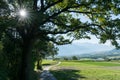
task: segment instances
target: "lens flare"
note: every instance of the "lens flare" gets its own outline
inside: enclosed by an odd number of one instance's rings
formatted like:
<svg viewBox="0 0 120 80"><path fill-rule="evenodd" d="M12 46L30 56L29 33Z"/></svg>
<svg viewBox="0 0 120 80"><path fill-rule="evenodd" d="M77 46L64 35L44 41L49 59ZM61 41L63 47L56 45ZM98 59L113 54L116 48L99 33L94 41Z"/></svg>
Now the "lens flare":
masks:
<svg viewBox="0 0 120 80"><path fill-rule="evenodd" d="M27 15L26 10L22 9L19 11L20 16L22 17L26 17Z"/></svg>
<svg viewBox="0 0 120 80"><path fill-rule="evenodd" d="M30 24L32 21L34 16L32 16L34 15L30 13L32 13L30 9L23 7L25 8L18 8L17 14L18 16L18 23L22 24L22 25L26 24Z"/></svg>

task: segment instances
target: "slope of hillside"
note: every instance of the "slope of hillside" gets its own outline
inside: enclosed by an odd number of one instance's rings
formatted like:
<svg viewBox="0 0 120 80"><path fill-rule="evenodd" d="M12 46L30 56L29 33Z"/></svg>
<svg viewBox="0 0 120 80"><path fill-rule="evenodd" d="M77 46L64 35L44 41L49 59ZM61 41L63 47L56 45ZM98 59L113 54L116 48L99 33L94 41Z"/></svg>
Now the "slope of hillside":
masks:
<svg viewBox="0 0 120 80"><path fill-rule="evenodd" d="M95 52L90 53L86 54L82 54L78 56L83 57L93 57L91 58L96 57L114 57L112 56L116 57L114 56L120 56L120 48L119 50L115 49L108 51Z"/></svg>

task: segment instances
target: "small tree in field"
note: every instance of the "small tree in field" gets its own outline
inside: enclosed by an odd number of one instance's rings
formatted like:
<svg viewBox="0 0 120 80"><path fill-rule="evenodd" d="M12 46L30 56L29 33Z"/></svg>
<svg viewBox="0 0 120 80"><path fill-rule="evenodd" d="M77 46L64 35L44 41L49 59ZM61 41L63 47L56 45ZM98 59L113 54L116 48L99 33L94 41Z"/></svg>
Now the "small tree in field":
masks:
<svg viewBox="0 0 120 80"><path fill-rule="evenodd" d="M42 64L42 59L43 59L49 56L53 56L52 57L54 61L54 56L58 54L57 50L58 52L58 48L56 47L55 46L52 42L47 42L38 40L38 41L35 42L33 52L35 54L34 57L36 58L37 62L37 67L38 69L42 69L42 65L41 62Z"/></svg>
<svg viewBox="0 0 120 80"><path fill-rule="evenodd" d="M78 60L77 56L72 56L72 60Z"/></svg>

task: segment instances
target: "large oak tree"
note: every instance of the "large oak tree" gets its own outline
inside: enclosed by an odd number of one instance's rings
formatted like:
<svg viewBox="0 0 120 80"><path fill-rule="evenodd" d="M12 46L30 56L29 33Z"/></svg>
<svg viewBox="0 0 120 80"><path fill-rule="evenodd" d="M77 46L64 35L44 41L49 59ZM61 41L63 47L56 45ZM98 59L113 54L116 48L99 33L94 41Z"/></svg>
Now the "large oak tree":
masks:
<svg viewBox="0 0 120 80"><path fill-rule="evenodd" d="M22 54L21 61L21 65L19 79L22 80L31 80L31 70L33 70L34 69L30 66L31 62L32 55L31 50L32 50L32 46L36 40L40 39L42 41L51 41L55 43L60 45L63 44L67 44L71 42L76 39L86 38L90 39L89 35L91 34L96 36L101 41L99 42L104 43L108 40L110 40L114 46L119 47L117 42L120 38L120 19L118 18L113 18L114 16L118 16L120 13L120 1L118 0L0 0L0 36L7 34L11 39L13 41L17 44L18 44L22 45L20 46L22 51L21 56ZM22 17L19 13L20 10L24 10L27 12L27 16ZM82 21L81 16L82 16L86 17L88 21Z"/></svg>

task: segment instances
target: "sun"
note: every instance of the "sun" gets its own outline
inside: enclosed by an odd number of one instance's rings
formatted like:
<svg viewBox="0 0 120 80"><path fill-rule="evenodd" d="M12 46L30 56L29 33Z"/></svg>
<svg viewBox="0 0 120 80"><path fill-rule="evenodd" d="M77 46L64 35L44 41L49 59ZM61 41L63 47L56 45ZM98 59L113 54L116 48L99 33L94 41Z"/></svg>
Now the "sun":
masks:
<svg viewBox="0 0 120 80"><path fill-rule="evenodd" d="M31 15L30 11L26 8L18 8L17 14L18 18L18 22L22 23L20 22L30 24L32 20L32 17L35 17Z"/></svg>
<svg viewBox="0 0 120 80"><path fill-rule="evenodd" d="M19 15L22 17L26 17L27 15L27 13L25 9L21 9L19 12Z"/></svg>

